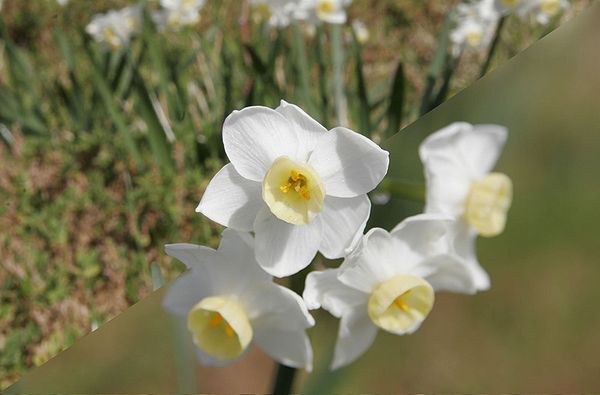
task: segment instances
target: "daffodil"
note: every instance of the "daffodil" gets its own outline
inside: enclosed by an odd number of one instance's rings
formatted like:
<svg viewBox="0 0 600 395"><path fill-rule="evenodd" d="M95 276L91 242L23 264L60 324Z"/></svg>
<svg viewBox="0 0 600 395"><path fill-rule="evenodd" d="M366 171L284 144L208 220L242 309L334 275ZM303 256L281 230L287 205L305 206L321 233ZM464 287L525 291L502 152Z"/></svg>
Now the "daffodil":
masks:
<svg viewBox="0 0 600 395"><path fill-rule="evenodd" d="M119 50L129 45L132 36L139 31L141 24L141 19L142 15L140 6L131 6L118 10L111 10L104 14L97 14L93 16L92 20L86 27L86 32L92 36L94 40L112 50Z"/></svg>
<svg viewBox="0 0 600 395"><path fill-rule="evenodd" d="M367 194L384 178L388 167L388 153L367 138L346 128L338 127L328 131L297 106L283 102L276 110L257 106L233 112L225 121L223 128L223 140L226 153L231 163L222 168L210 182L196 210L224 226L244 231L254 231L256 239L255 257L260 265L269 273L280 278L293 274L308 266L318 251L328 258L342 258L357 234L363 232L371 207Z"/></svg>
<svg viewBox="0 0 600 395"><path fill-rule="evenodd" d="M460 4L457 8L454 18L455 27L450 31L450 40L452 44L451 50L454 57L459 56L465 48L471 48L479 50L488 46L491 40L500 15L494 6L494 3L487 0L471 3L466 3Z"/></svg>
<svg viewBox="0 0 600 395"><path fill-rule="evenodd" d="M532 15L538 23L545 25L549 23L554 18L569 8L570 4L568 0L522 0L525 2L525 6L519 10L519 15L523 18Z"/></svg>
<svg viewBox="0 0 600 395"><path fill-rule="evenodd" d="M424 165L427 191L425 212L445 214L457 219L456 225L458 234L455 244L456 251L466 259L472 272L479 290L489 289L490 284L489 277L477 261L475 250L475 241L478 234L489 237L500 234L504 229L508 210L512 200L512 181L507 175L491 171L500 155L507 137L507 129L498 125L473 125L466 123L454 123L427 137L420 147L420 156Z"/></svg>
<svg viewBox="0 0 600 395"><path fill-rule="evenodd" d="M186 265L189 271L177 279L169 289L163 302L165 308L185 320L196 348L198 358L204 365L223 366L240 357L254 342L273 358L284 365L312 370L312 349L305 330L315 324L301 297L288 289L272 282L272 278L260 268L254 259L254 239L248 233L225 229L218 250L191 244L174 244L166 246L166 252Z"/></svg>
<svg viewBox="0 0 600 395"><path fill-rule="evenodd" d="M447 291L470 294L475 292L475 284L466 263L454 253L452 220L440 215L423 214L405 220L394 228L390 233L380 228L371 229L362 239L356 250L348 256L339 268L309 273L303 296L309 309L323 308L336 317L341 318L331 369L336 369L355 360L369 348L380 329L396 335L410 334L419 328L433 307L436 291Z"/></svg>
<svg viewBox="0 0 600 395"><path fill-rule="evenodd" d="M351 4L352 0L301 0L296 14L296 18L302 20L315 23L319 21L334 24L345 24L347 19L346 8Z"/></svg>
<svg viewBox="0 0 600 395"><path fill-rule="evenodd" d="M200 11L204 5L205 0L161 0L160 3L163 9L153 17L161 29L168 27L174 30L178 30L184 26L196 24L200 19Z"/></svg>
<svg viewBox="0 0 600 395"><path fill-rule="evenodd" d="M272 27L283 28L289 25L294 18L294 16L299 6L300 0L250 0L250 6L252 4L255 15L259 15L263 19L267 19Z"/></svg>

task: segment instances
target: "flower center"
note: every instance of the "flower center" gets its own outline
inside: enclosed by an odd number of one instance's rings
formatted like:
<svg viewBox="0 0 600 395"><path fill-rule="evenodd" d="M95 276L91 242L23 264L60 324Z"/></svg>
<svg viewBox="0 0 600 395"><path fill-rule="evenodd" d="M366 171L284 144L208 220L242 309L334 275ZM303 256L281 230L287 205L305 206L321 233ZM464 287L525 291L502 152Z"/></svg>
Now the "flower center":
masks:
<svg viewBox="0 0 600 395"><path fill-rule="evenodd" d="M502 4L506 7L509 8L514 6L518 4L522 0L502 0Z"/></svg>
<svg viewBox="0 0 600 395"><path fill-rule="evenodd" d="M466 40L470 46L475 47L480 45L482 41L483 35L481 31L479 30L473 30L468 32L466 36Z"/></svg>
<svg viewBox="0 0 600 395"><path fill-rule="evenodd" d="M289 223L299 225L309 223L316 214L321 211L325 194L320 178L308 164L295 162L283 156L275 160L264 178L262 188L262 196L272 213L280 219Z"/></svg>
<svg viewBox="0 0 600 395"><path fill-rule="evenodd" d="M329 14L333 12L335 7L334 5L334 1L332 0L319 0L317 6L317 14L321 15L325 14Z"/></svg>
<svg viewBox="0 0 600 395"><path fill-rule="evenodd" d="M389 332L401 335L415 331L430 312L434 302L434 291L430 284L422 278L410 275L401 274L391 278L380 284L370 296L368 304L368 314L375 325Z"/></svg>
<svg viewBox="0 0 600 395"><path fill-rule="evenodd" d="M473 183L466 201L465 217L468 223L472 226L483 236L490 237L500 234L504 230L507 212L511 205L512 199L512 183L509 177L500 173L491 173L482 179Z"/></svg>
<svg viewBox="0 0 600 395"><path fill-rule="evenodd" d="M557 14L560 8L560 0L543 0L540 7L542 12L546 15L551 17Z"/></svg>
<svg viewBox="0 0 600 395"><path fill-rule="evenodd" d="M187 325L193 336L194 343L206 353L216 358L223 360L235 358L246 349L252 338L253 333L246 314L241 306L234 298L225 296L215 296L202 299L188 314Z"/></svg>

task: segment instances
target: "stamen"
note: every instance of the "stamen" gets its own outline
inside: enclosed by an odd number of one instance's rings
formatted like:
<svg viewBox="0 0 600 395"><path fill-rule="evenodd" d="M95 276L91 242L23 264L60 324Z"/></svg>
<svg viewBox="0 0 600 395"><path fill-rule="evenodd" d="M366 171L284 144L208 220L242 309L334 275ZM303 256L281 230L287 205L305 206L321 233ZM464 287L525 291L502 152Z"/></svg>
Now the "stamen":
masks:
<svg viewBox="0 0 600 395"><path fill-rule="evenodd" d="M293 190L301 196L305 200L310 200L310 193L307 188L307 178L303 174L299 173L295 170L291 170L291 174L288 179L286 184L280 186L280 190L284 193L287 193L291 190Z"/></svg>
<svg viewBox="0 0 600 395"><path fill-rule="evenodd" d="M215 327L220 324L220 323L223 319L220 313L214 313L212 318L208 325L211 327Z"/></svg>
<svg viewBox="0 0 600 395"><path fill-rule="evenodd" d="M394 304L403 311L406 312L408 312L409 308L408 304L404 301L403 297L411 293L411 290L406 291L406 292L399 296L394 300Z"/></svg>
<svg viewBox="0 0 600 395"><path fill-rule="evenodd" d="M232 337L234 334L234 332L231 326L227 323L225 325L225 330L226 334L228 337Z"/></svg>

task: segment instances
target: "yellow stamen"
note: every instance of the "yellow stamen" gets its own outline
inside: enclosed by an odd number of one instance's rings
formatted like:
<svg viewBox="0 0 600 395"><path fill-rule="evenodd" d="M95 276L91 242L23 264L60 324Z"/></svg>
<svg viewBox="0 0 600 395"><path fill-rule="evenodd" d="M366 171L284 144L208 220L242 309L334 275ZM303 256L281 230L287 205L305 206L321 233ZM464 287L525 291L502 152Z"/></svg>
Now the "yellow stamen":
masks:
<svg viewBox="0 0 600 395"><path fill-rule="evenodd" d="M409 290L399 296L394 300L394 304L402 310L402 311L407 312L409 311L409 307L405 300L402 298L407 295L410 294L411 290Z"/></svg>
<svg viewBox="0 0 600 395"><path fill-rule="evenodd" d="M215 327L223 320L222 316L218 313L215 313L214 312L213 317L209 323L210 328L211 327Z"/></svg>
<svg viewBox="0 0 600 395"><path fill-rule="evenodd" d="M291 174L286 183L280 186L280 190L285 193L287 193L291 190L293 190L301 196L305 200L310 200L310 193L308 190L308 185L307 178L303 174L299 173L295 170L291 170Z"/></svg>
<svg viewBox="0 0 600 395"><path fill-rule="evenodd" d="M318 2L317 11L320 14L328 14L333 12L334 10L334 5L332 0L322 0Z"/></svg>
<svg viewBox="0 0 600 395"><path fill-rule="evenodd" d="M234 334L234 332L232 328L229 324L225 324L225 330L226 334L228 337L232 337Z"/></svg>

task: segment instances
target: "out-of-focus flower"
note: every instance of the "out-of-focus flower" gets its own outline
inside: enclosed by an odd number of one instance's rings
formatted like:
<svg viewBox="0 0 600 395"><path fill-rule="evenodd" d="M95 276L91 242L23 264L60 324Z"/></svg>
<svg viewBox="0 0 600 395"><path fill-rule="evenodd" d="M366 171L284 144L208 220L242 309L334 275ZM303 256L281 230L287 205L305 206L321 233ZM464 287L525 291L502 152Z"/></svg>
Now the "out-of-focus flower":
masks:
<svg viewBox="0 0 600 395"><path fill-rule="evenodd" d="M494 6L493 1L484 0L479 2L461 4L457 7L454 19L455 26L450 33L450 40L452 44L451 52L455 56L459 56L465 48L483 49L490 43L500 15Z"/></svg>
<svg viewBox="0 0 600 395"><path fill-rule="evenodd" d="M225 121L223 128L223 138L225 150L231 163L222 168L210 182L196 211L225 226L243 231L254 231L256 236L255 256L260 265L270 274L280 277L291 275L306 267L319 250L326 258L339 258L344 256L358 232L362 233L370 213L370 202L366 194L377 186L386 174L389 162L388 153L366 137L343 127L338 127L328 131L297 106L282 101L276 110L256 106L233 112Z"/></svg>
<svg viewBox="0 0 600 395"><path fill-rule="evenodd" d="M305 330L315 324L301 297L288 289L273 283L271 277L260 268L253 257L254 240L250 234L227 229L223 233L220 245L216 251L207 247L190 244L174 244L166 246L166 252L186 265L190 270L177 279L169 289L163 303L167 310L187 320L187 325L196 346L198 359L205 365L223 366L242 355L253 341L278 362L288 366L302 368L310 371L312 367L312 349Z"/></svg>
<svg viewBox="0 0 600 395"><path fill-rule="evenodd" d="M129 45L132 36L139 31L141 24L141 8L138 6L132 6L117 10L111 10L104 14L97 14L93 16L92 20L86 27L86 32L92 36L94 40L106 46L112 50L119 50Z"/></svg>
<svg viewBox="0 0 600 395"><path fill-rule="evenodd" d="M544 25L548 24L551 20L562 12L566 11L570 6L569 0L525 0L525 6L519 11L519 15L524 18L532 14L537 22Z"/></svg>
<svg viewBox="0 0 600 395"><path fill-rule="evenodd" d="M420 156L424 166L427 190L425 212L445 214L456 218L457 236L455 246L456 252L466 259L472 271L478 290L488 289L490 284L488 275L477 261L475 250L475 241L478 234L488 237L498 235L504 230L507 213L512 201L512 183L509 177L504 174L491 171L500 155L507 137L507 129L498 125L473 125L466 123L454 123L427 137L420 147Z"/></svg>
<svg viewBox="0 0 600 395"><path fill-rule="evenodd" d="M196 24L200 19L200 11L205 4L205 0L161 0L160 3L163 9L153 14L153 19L160 29L169 28L173 30L178 30L185 26Z"/></svg>
<svg viewBox="0 0 600 395"><path fill-rule="evenodd" d="M57 3L61 6L66 6L69 2L69 0L57 0Z"/></svg>
<svg viewBox="0 0 600 395"><path fill-rule="evenodd" d="M512 13L518 13L526 7L528 0L492 0L494 5L496 9L500 14L505 15ZM490 0L483 0L488 1Z"/></svg>
<svg viewBox="0 0 600 395"><path fill-rule="evenodd" d="M346 23L347 17L346 12L346 8L351 4L352 0L300 0L300 4L295 15L297 19L314 23L321 21L333 24L342 24Z"/></svg>
<svg viewBox="0 0 600 395"><path fill-rule="evenodd" d="M356 38L357 40L360 44L364 44L368 41L370 36L369 31L365 24L361 21L355 19L352 23L352 27Z"/></svg>
<svg viewBox="0 0 600 395"><path fill-rule="evenodd" d="M379 329L398 335L409 334L418 329L433 307L435 291L447 291L470 294L476 291L470 271L465 262L453 253L451 220L435 215L424 214L404 220L389 233L381 228L371 229L362 239L356 250L346 258L340 268L310 273L307 277L303 296L309 309L322 307L341 320L331 368L336 369L353 361L366 351L374 340Z"/></svg>
<svg viewBox="0 0 600 395"><path fill-rule="evenodd" d="M252 4L255 15L259 15L263 19L267 19L272 27L283 28L289 25L294 18L294 16L298 9L300 0L250 0L250 6Z"/></svg>

